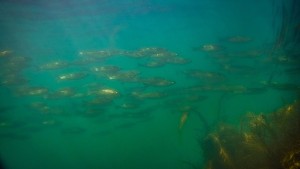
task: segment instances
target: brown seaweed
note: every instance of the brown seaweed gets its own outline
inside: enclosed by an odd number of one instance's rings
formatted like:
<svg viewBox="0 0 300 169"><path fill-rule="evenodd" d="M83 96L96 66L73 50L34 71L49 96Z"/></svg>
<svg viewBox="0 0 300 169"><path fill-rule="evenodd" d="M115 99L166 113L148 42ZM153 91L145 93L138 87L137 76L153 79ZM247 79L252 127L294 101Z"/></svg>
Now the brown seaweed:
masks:
<svg viewBox="0 0 300 169"><path fill-rule="evenodd" d="M214 131L208 134L206 138L200 141L203 150L204 160L204 168L211 169L255 169L259 168L268 169L280 168L287 169L295 169L300 168L300 101L297 101L292 104L287 105L272 113L266 114L260 114L248 113L245 118L243 118L240 129L228 125L222 124Z"/></svg>

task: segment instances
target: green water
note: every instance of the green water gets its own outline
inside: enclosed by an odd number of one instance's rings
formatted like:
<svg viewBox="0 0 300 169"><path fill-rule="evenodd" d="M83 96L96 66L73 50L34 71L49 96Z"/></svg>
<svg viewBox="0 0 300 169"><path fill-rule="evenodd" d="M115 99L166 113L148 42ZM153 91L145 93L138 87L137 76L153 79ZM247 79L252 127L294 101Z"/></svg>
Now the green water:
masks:
<svg viewBox="0 0 300 169"><path fill-rule="evenodd" d="M39 2L25 1L0 1L0 45L1 81L0 92L1 96L0 129L0 156L7 169L52 169L56 168L91 169L139 169L143 168L152 169L168 168L177 169L185 169L202 165L202 151L198 141L220 123L227 123L238 126L242 117L248 112L261 113L268 113L296 99L300 84L295 74L286 75L284 70L295 66L290 63L276 63L281 54L270 54L277 37L279 27L273 26L283 18L275 16L273 1L264 0L257 3L241 1L157 1L97 1L88 0L80 2L70 1ZM70 80L58 80L61 75L83 72L84 77ZM95 71L95 67L114 66L120 70L112 73ZM159 85L157 81L152 83L146 80L155 77L175 83L171 85ZM139 73L128 78L121 75L121 79L111 79L127 71ZM188 112L188 117L181 129L179 129L180 118L184 112ZM53 69L44 66L56 62L67 64ZM148 67L144 65L152 61L158 61L163 65L156 67ZM273 84L293 84L290 89L288 85L282 88L268 84L271 76ZM202 50L204 45L212 45L218 49L211 51ZM57 92L66 88L73 92L66 95ZM116 95L103 93L103 88L115 91ZM171 62L175 57L186 61L178 63ZM146 49L157 50L143 55L142 51ZM162 53L167 56L160 58L154 56ZM99 54L99 51L111 52L107 55ZM36 93L38 89L46 90L41 93ZM243 38L235 41L230 38ZM143 56L136 58L136 53ZM192 74L195 69L199 73Z"/></svg>

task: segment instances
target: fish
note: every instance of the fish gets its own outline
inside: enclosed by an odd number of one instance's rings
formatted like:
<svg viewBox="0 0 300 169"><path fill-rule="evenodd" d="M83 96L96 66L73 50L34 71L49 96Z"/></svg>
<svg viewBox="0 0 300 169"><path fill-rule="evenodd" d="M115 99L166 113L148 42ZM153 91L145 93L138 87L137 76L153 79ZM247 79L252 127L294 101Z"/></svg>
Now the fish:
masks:
<svg viewBox="0 0 300 169"><path fill-rule="evenodd" d="M182 131L185 124L188 118L189 112L186 111L182 113L180 117L179 126L178 124L179 139L180 143L182 143L183 139Z"/></svg>
<svg viewBox="0 0 300 169"><path fill-rule="evenodd" d="M3 50L5 51L0 51L0 57L9 55L9 54L13 52L9 50Z"/></svg>
<svg viewBox="0 0 300 169"><path fill-rule="evenodd" d="M187 120L189 113L187 112L183 112L180 118L179 124L178 128L180 132L183 128Z"/></svg>
<svg viewBox="0 0 300 169"><path fill-rule="evenodd" d="M74 80L81 79L87 76L87 73L81 72L77 72L79 73L71 73L59 75L57 78L58 81L63 81Z"/></svg>
<svg viewBox="0 0 300 169"><path fill-rule="evenodd" d="M69 65L68 64L67 62L59 61L55 61L51 62L44 64L40 66L39 65L39 70L53 70L65 68Z"/></svg>
<svg viewBox="0 0 300 169"><path fill-rule="evenodd" d="M170 86L175 84L175 81L169 80L163 78L157 77L153 77L151 78L146 78L141 80L143 83L144 84L149 86L162 87Z"/></svg>

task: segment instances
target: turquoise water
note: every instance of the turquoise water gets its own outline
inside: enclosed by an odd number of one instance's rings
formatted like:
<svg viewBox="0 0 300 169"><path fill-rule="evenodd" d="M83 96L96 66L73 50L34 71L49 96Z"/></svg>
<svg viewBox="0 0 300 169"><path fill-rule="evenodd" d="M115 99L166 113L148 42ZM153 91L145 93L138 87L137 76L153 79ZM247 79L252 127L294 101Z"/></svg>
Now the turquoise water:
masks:
<svg viewBox="0 0 300 169"><path fill-rule="evenodd" d="M35 2L27 0L22 2L12 1L0 1L0 47L1 81L0 92L1 96L0 131L0 155L5 166L10 169L48 169L59 168L120 169L161 168L184 169L202 165L202 151L198 141L202 139L220 123L227 123L238 126L245 113L268 113L296 99L299 88L298 72L287 73L289 69L298 68L296 64L289 61L287 56L278 49L272 51L280 30L281 16L276 10L282 5L276 1L263 0L256 3L241 1L192 1L160 1L156 0L134 1L125 0L119 1L55 1ZM186 120L181 121L186 114Z"/></svg>

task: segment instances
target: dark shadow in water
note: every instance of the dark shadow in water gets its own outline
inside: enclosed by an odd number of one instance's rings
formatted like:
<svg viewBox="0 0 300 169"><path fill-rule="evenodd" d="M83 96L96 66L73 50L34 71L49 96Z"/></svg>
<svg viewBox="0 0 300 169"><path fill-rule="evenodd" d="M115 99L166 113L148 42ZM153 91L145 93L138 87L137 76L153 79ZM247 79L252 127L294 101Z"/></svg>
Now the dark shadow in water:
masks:
<svg viewBox="0 0 300 169"><path fill-rule="evenodd" d="M4 165L1 159L0 160L0 169L5 169Z"/></svg>

